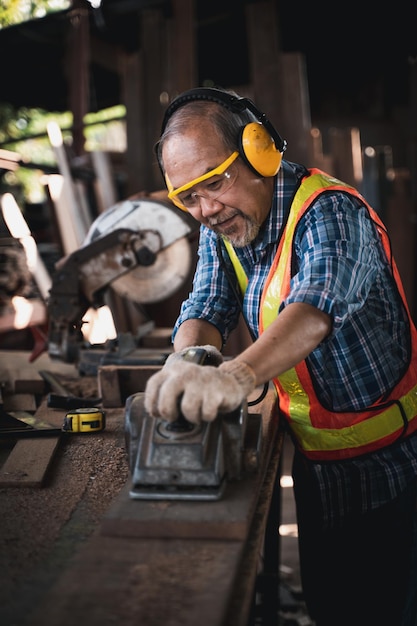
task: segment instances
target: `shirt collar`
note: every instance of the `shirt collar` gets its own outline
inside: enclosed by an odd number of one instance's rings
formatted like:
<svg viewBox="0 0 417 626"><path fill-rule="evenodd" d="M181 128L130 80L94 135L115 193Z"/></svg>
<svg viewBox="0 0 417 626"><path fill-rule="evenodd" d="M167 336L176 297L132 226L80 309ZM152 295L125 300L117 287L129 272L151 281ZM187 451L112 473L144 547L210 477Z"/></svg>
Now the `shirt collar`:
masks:
<svg viewBox="0 0 417 626"><path fill-rule="evenodd" d="M264 223L261 228L258 236L252 244L253 249L256 255L267 246L272 243L276 242L283 224L283 220L288 211L289 206L299 185L300 178L308 172L305 167L282 159L281 167L275 178L273 199L271 209Z"/></svg>

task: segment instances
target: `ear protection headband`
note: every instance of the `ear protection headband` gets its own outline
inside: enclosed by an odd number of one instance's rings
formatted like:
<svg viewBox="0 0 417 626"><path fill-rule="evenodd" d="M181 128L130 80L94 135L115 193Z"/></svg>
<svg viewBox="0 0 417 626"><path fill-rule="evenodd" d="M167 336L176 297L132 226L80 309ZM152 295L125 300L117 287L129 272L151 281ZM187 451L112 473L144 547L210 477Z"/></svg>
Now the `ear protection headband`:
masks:
<svg viewBox="0 0 417 626"><path fill-rule="evenodd" d="M274 176L280 168L282 157L287 145L286 141L282 139L264 113L260 111L250 99L236 96L216 88L196 88L185 92L173 100L166 110L163 121L161 134L163 134L168 121L175 111L189 102L197 100L205 100L217 103L236 113L241 113L246 110L251 112L255 117L257 121L250 122L241 128L238 143L239 152L245 163L258 175L264 177Z"/></svg>

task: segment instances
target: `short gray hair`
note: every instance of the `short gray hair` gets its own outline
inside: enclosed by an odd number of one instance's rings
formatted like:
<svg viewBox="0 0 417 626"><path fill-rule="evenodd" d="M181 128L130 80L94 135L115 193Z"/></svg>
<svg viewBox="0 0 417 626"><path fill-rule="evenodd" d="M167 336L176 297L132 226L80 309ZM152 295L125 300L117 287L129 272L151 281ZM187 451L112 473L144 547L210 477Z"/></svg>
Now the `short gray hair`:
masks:
<svg viewBox="0 0 417 626"><path fill-rule="evenodd" d="M193 100L183 105L176 110L169 119L161 136L155 147L155 150L161 170L164 171L162 160L162 149L166 140L172 136L185 133L188 129L196 124L202 118L206 118L212 123L214 131L218 135L226 149L232 152L240 149L240 139L242 128L251 122L256 121L256 117L249 111L235 112L224 105L216 102L201 100Z"/></svg>

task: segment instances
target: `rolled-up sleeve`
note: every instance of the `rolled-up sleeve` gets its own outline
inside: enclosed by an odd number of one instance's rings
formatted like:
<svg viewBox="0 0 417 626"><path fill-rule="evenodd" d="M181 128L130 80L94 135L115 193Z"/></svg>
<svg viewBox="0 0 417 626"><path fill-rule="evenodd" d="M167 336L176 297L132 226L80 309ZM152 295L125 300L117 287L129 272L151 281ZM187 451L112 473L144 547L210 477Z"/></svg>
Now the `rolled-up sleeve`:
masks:
<svg viewBox="0 0 417 626"><path fill-rule="evenodd" d="M225 273L220 267L219 261L216 249L217 235L206 227L201 226L196 270L193 281L193 288L187 299L183 302L173 332L173 339L179 327L186 319L203 319L216 327L222 336L224 344L232 330L237 326L240 309L231 289Z"/></svg>

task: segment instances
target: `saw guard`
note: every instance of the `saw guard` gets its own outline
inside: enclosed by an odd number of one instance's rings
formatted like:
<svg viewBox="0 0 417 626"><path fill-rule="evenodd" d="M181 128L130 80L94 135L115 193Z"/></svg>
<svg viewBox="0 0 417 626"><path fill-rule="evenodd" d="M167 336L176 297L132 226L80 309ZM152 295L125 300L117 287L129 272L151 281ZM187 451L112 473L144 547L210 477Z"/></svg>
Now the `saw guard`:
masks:
<svg viewBox="0 0 417 626"><path fill-rule="evenodd" d="M95 220L90 228L83 245L88 245L116 229L127 228L135 232L147 231L152 230L158 233L160 238L160 246L156 253L156 260L151 265L140 265L112 281L111 286L118 295L142 304L156 303L169 297L181 287L189 274L191 268L192 256L191 247L187 237L198 228L197 222L190 216L179 210L170 203L143 198L143 199L123 201L108 209Z"/></svg>

